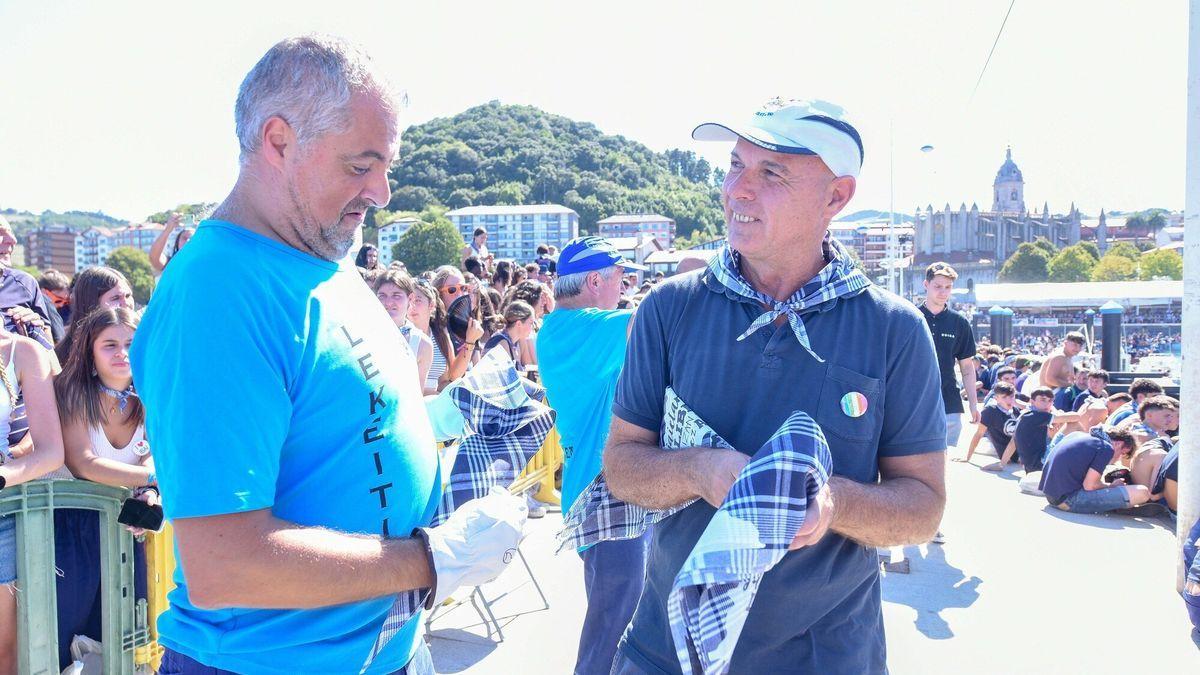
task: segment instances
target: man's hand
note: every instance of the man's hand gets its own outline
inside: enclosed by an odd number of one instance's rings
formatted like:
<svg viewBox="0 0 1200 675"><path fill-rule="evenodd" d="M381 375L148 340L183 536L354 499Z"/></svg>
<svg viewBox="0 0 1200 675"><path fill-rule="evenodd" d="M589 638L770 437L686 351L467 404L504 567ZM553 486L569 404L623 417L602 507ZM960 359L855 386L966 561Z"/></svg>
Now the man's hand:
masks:
<svg viewBox="0 0 1200 675"><path fill-rule="evenodd" d="M969 411L972 424L980 424L980 412L977 405L972 404Z"/></svg>
<svg viewBox="0 0 1200 675"><path fill-rule="evenodd" d="M40 315L31 309L21 306L17 306L6 310L6 314L19 326L27 329L31 327L42 329L46 328L45 322Z"/></svg>
<svg viewBox="0 0 1200 675"><path fill-rule="evenodd" d="M834 504L829 485L825 484L821 489L815 499L808 504L805 521L789 546L789 551L815 544L821 540L828 531L833 520Z"/></svg>
<svg viewBox="0 0 1200 675"><path fill-rule="evenodd" d="M458 588L477 586L495 579L511 561L522 538L527 515L527 506L524 498L510 495L506 490L496 487L488 495L465 503L439 526L423 530L429 543L436 580L431 607L439 604Z"/></svg>
<svg viewBox="0 0 1200 675"><path fill-rule="evenodd" d="M964 463L968 461L966 457L964 456L957 456L951 458L952 463L953 462L960 463Z"/></svg>
<svg viewBox="0 0 1200 675"><path fill-rule="evenodd" d="M743 469L750 460L749 456L734 450L719 448L699 449L693 463L693 480L700 497L713 506L719 508Z"/></svg>

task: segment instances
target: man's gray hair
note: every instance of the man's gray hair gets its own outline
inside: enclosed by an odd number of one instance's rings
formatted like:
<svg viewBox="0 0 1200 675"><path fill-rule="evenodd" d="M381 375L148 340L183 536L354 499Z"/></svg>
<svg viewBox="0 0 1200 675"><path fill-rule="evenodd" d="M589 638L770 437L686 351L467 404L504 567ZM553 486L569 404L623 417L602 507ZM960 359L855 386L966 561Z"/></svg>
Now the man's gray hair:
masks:
<svg viewBox="0 0 1200 675"><path fill-rule="evenodd" d="M619 271L618 266L613 265L608 267L596 270L574 273L557 277L554 282L554 293L556 300L560 300L577 296L582 292L587 276L593 272L599 272L602 278L606 280L610 279L613 274Z"/></svg>
<svg viewBox="0 0 1200 675"><path fill-rule="evenodd" d="M344 39L328 36L310 35L283 40L272 47L249 72L240 86L235 106L235 124L243 164L260 148L263 125L272 117L279 116L293 128L301 146L326 134L346 132L350 123L349 106L353 93L376 94L385 107L397 113L404 104L405 96L394 92L366 53Z"/></svg>

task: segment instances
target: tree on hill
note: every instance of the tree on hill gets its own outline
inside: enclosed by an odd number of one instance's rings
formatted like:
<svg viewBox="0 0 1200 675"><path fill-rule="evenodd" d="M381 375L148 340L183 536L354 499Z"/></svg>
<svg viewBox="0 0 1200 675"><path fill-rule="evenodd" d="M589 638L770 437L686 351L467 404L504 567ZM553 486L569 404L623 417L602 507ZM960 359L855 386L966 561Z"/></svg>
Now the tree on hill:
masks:
<svg viewBox="0 0 1200 675"><path fill-rule="evenodd" d="M1076 246L1080 247L1088 253L1092 257L1094 261L1098 261L1101 257L1098 246L1094 241L1080 241Z"/></svg>
<svg viewBox="0 0 1200 675"><path fill-rule="evenodd" d="M1140 259L1141 253L1137 246L1128 242L1120 242L1113 246L1106 252L1105 257L1110 256L1117 256L1124 257L1135 263Z"/></svg>
<svg viewBox="0 0 1200 675"><path fill-rule="evenodd" d="M411 273L416 274L444 265L458 266L460 253L464 245L463 240L456 228L444 215L445 209L430 208L418 214L399 214L416 216L421 220L408 229L393 247L393 259L402 261Z"/></svg>
<svg viewBox="0 0 1200 675"><path fill-rule="evenodd" d="M1160 249L1143 254L1140 261L1139 272L1139 278L1143 280L1152 280L1162 278L1177 280L1182 280L1183 266L1182 256L1174 250L1166 249Z"/></svg>
<svg viewBox="0 0 1200 675"><path fill-rule="evenodd" d="M1049 282L1081 282L1090 280L1092 270L1097 263L1088 250L1080 245L1075 245L1064 248L1049 261L1047 268Z"/></svg>
<svg viewBox="0 0 1200 675"><path fill-rule="evenodd" d="M135 300L139 306L144 306L149 302L155 285L153 271L147 253L139 249L128 247L121 247L114 250L108 255L106 265L121 272L130 283Z"/></svg>
<svg viewBox="0 0 1200 675"><path fill-rule="evenodd" d="M1115 255L1111 252L1103 257L1092 270L1091 280L1097 282L1136 280L1138 274L1136 263L1123 255Z"/></svg>
<svg viewBox="0 0 1200 675"><path fill-rule="evenodd" d="M388 211L420 211L433 204L456 208L477 205L533 203L560 203L580 213L580 230L594 233L597 220L620 213L657 213L676 220L678 237L688 237L697 229L712 238L724 231L714 168L690 151L673 150L661 154L624 137L604 134L593 125L546 113L531 106L505 105L493 101L451 117L436 119L407 129L403 136L399 162L388 173L395 186Z"/></svg>
<svg viewBox="0 0 1200 675"><path fill-rule="evenodd" d="M1046 281L1048 277L1048 266L1051 258L1043 246L1033 243L1026 242L1019 245L1017 249L1003 265L999 274L999 280L1006 282L1029 282Z"/></svg>
<svg viewBox="0 0 1200 675"><path fill-rule="evenodd" d="M172 209L167 210L155 213L147 217L147 222L151 222L161 224L165 224L171 213L175 212L179 213L182 217L181 225L190 225L193 217L198 221L208 216L217 205L215 202L201 202L203 203L181 204Z"/></svg>

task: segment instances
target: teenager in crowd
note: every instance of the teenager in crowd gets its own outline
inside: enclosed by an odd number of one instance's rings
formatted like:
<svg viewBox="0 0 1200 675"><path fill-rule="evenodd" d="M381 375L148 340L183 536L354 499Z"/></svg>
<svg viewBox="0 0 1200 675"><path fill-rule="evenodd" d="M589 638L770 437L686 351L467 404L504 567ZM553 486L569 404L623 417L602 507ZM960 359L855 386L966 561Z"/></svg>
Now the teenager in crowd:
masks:
<svg viewBox="0 0 1200 675"><path fill-rule="evenodd" d="M1016 394L1014 385L1005 381L998 381L993 388L991 400L985 404L980 415L980 421L972 438L965 456L953 458L953 461L969 462L982 438L986 435L991 443L997 457L1002 457L1012 440L1019 412L1015 407Z"/></svg>
<svg viewBox="0 0 1200 675"><path fill-rule="evenodd" d="M63 337L55 347L58 362L64 364L72 348L74 328L93 311L99 307L135 310L135 305L130 284L121 272L109 267L98 266L88 268L76 275L71 293L72 319Z"/></svg>
<svg viewBox="0 0 1200 675"><path fill-rule="evenodd" d="M1131 383L1128 390L1130 401L1116 410L1106 421L1107 426L1116 426L1127 418L1136 414L1141 404L1147 398L1165 393L1163 387L1154 380L1146 378L1136 378Z"/></svg>
<svg viewBox="0 0 1200 675"><path fill-rule="evenodd" d="M999 462L983 467L985 470L1000 471L1011 459L1015 452L1026 472L1030 473L1042 470L1050 436L1054 434L1063 426L1078 422L1081 414L1074 412L1062 412L1053 410L1053 390L1047 387L1038 387L1031 392L1029 408L1022 413L1018 419L1013 433L1013 440L1003 454Z"/></svg>
<svg viewBox="0 0 1200 675"><path fill-rule="evenodd" d="M428 280L421 279L415 282L415 290L409 297L409 319L417 329L430 338L432 349L431 365L424 382L424 393L428 395L438 393L444 385L448 372L448 355L454 353L446 321L446 311L436 290Z"/></svg>
<svg viewBox="0 0 1200 675"><path fill-rule="evenodd" d="M1108 393L1106 389L1109 379L1109 375L1107 371L1100 369L1094 369L1088 372L1087 381L1087 390L1077 395L1072 405L1071 410L1078 411L1091 399L1107 399Z"/></svg>
<svg viewBox="0 0 1200 675"><path fill-rule="evenodd" d="M452 382L466 372L475 359L482 346L479 342L484 336L483 324L472 315L467 322L462 336L450 331L453 354L448 369L449 381ZM436 272L432 284L439 294L439 298L448 312L455 300L464 295L470 296L471 290L463 274L451 266L441 266Z"/></svg>
<svg viewBox="0 0 1200 675"><path fill-rule="evenodd" d="M533 308L523 301L512 301L503 311L504 328L496 332L487 342L484 349L485 353L494 348L500 348L512 358L519 372L524 372L526 366L521 362L518 344L532 333L535 320Z"/></svg>
<svg viewBox="0 0 1200 675"><path fill-rule="evenodd" d="M356 256L356 266L369 271L380 270L378 248L370 243L362 245L359 250Z"/></svg>
<svg viewBox="0 0 1200 675"><path fill-rule="evenodd" d="M182 217L177 213L172 213L168 218L163 230L153 243L149 252L150 263L156 275L162 274L168 264L188 242L193 235L195 230L191 227L178 228ZM172 234L176 229L180 230L176 236L168 254L166 250Z"/></svg>
<svg viewBox="0 0 1200 675"><path fill-rule="evenodd" d="M133 387L129 353L139 317L127 308L99 308L75 325L73 332L76 336L61 375L55 379L55 391L62 428L67 474L57 477L73 477L98 483L134 489L134 496L152 505L159 503L153 462L145 432L145 411ZM69 648L74 634L101 639L101 547L98 512L80 509L62 509L55 512L55 561L60 573L56 578L60 669L71 663ZM140 544L135 545L135 595L140 598L146 595L144 552Z"/></svg>
<svg viewBox="0 0 1200 675"><path fill-rule="evenodd" d="M51 362L52 353L33 340L10 332L0 325L0 428L7 436L10 418L19 398L23 398L29 431L23 443L16 448L0 448L0 496L9 488L50 474L63 465L63 442L54 393ZM14 517L0 517L0 675L16 674L17 639L16 526Z"/></svg>
<svg viewBox="0 0 1200 675"><path fill-rule="evenodd" d="M1073 409L1074 400L1078 395L1087 390L1087 378L1089 370L1075 366L1073 369L1072 382L1067 386L1056 389L1054 405L1056 409L1067 411Z"/></svg>
<svg viewBox="0 0 1200 675"><path fill-rule="evenodd" d="M495 289L503 297L506 293L512 282L513 263L507 260L501 260L496 263L496 268L491 277L491 287Z"/></svg>
<svg viewBox="0 0 1200 675"><path fill-rule="evenodd" d="M1103 513L1142 504L1150 499L1150 489L1139 485L1126 485L1122 478L1106 484L1103 477L1108 465L1117 463L1121 457L1131 454L1137 449L1137 443L1128 431L1117 429L1095 429L1091 433L1077 432L1069 435L1051 451L1046 461L1039 487L1050 504L1064 510L1082 513Z"/></svg>
<svg viewBox="0 0 1200 675"><path fill-rule="evenodd" d="M412 323L409 318L410 299L416 291L415 283L407 274L388 270L379 272L372 277L371 287L390 317L404 337L417 362L418 382L423 392L433 360L434 351L432 341L427 334Z"/></svg>

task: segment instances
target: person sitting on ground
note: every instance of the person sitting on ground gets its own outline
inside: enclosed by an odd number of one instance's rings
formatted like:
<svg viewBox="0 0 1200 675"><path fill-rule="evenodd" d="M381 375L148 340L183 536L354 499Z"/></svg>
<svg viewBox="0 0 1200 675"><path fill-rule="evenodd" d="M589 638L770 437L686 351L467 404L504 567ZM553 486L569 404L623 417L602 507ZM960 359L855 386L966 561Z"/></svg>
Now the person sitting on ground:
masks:
<svg viewBox="0 0 1200 675"><path fill-rule="evenodd" d="M1156 492L1155 487L1162 463L1175 445L1169 437L1161 436L1139 444L1138 449L1130 456L1127 464L1131 477L1130 483L1146 486L1151 489L1152 500L1157 501L1162 500L1161 489Z"/></svg>
<svg viewBox="0 0 1200 675"><path fill-rule="evenodd" d="M1158 395L1144 399L1136 416L1127 417L1116 427L1131 431L1140 443L1162 436L1169 436L1177 432L1179 421L1179 405L1177 400L1165 395Z"/></svg>
<svg viewBox="0 0 1200 675"><path fill-rule="evenodd" d="M1108 412L1108 416L1105 422L1105 426L1118 426L1115 424L1109 424L1107 420L1111 419L1122 408L1133 401L1133 397L1128 392L1119 392L1109 396L1105 401L1105 407ZM1134 411L1136 414L1136 407Z"/></svg>
<svg viewBox="0 0 1200 675"><path fill-rule="evenodd" d="M498 348L504 351L514 361L518 372L525 372L525 366L521 361L518 343L532 333L535 319L533 308L523 301L515 301L508 304L505 308L503 314L504 327L492 335L485 345L484 350L485 354L493 348Z"/></svg>
<svg viewBox="0 0 1200 675"><path fill-rule="evenodd" d="M1002 366L996 372L993 387L984 400L985 406L994 399L995 388L995 384L1004 383L1011 385L1016 393L1014 400L1014 404L1017 408L1019 412L1026 407L1027 402L1023 400L1016 387L1016 381L1017 377L1016 370L1010 366Z"/></svg>
<svg viewBox="0 0 1200 675"><path fill-rule="evenodd" d="M1160 437L1149 442L1164 445L1170 444L1170 448L1162 459L1155 473L1154 480L1150 487L1152 499L1160 500L1175 514L1178 510L1178 491L1179 485L1178 470L1180 447L1178 441L1170 443L1164 438Z"/></svg>
<svg viewBox="0 0 1200 675"><path fill-rule="evenodd" d="M123 308L135 311L135 304L130 284L121 272L109 267L97 266L88 268L76 275L71 293L72 321L67 327L63 337L54 348L59 363L65 363L71 350L75 326L88 316L97 308Z"/></svg>
<svg viewBox="0 0 1200 675"><path fill-rule="evenodd" d="M1022 387L1029 376L1031 372L1031 356L1023 354L1015 358L1012 365L1017 374L1017 379L1015 383L1016 388L1019 393L1023 391Z"/></svg>
<svg viewBox="0 0 1200 675"><path fill-rule="evenodd" d="M67 275L55 269L51 268L44 271L38 279L38 285L42 293L50 302L64 324L70 321L70 288L71 280Z"/></svg>
<svg viewBox="0 0 1200 675"><path fill-rule="evenodd" d="M1055 394L1054 407L1059 410L1068 411L1072 410L1075 398L1081 393L1087 390L1087 377L1089 370L1074 365L1072 380L1068 386L1055 389Z"/></svg>
<svg viewBox="0 0 1200 675"><path fill-rule="evenodd" d="M157 276L162 274L168 264L190 240L196 230L192 227L178 228L181 220L181 213L170 213L162 231L152 244L148 254L153 272ZM179 228L172 244L170 254L165 253L172 234Z"/></svg>
<svg viewBox="0 0 1200 675"><path fill-rule="evenodd" d="M1039 387L1031 392L1029 408L1018 417L1012 441L999 461L983 468L990 471L1001 471L1010 460L1015 452L1027 474L1042 470L1048 446L1048 438L1057 432L1060 427L1077 422L1080 418L1080 413L1055 411L1053 407L1053 391L1047 387Z"/></svg>
<svg viewBox="0 0 1200 675"><path fill-rule="evenodd" d="M53 478L75 478L134 490L134 497L153 506L160 504L154 467L145 433L145 411L134 389L128 355L138 323L138 315L126 308L98 308L73 327L76 338L54 386L62 428L66 468ZM84 635L99 640L102 613L100 540L98 511L82 509L60 509L55 511L55 552L60 669L72 663L69 648L74 635ZM135 598L146 598L146 570L143 546L134 542ZM136 537L144 534L144 530L129 528Z"/></svg>
<svg viewBox="0 0 1200 675"><path fill-rule="evenodd" d="M998 381L994 386L990 401L985 404L980 414L980 422L977 426L965 456L952 458L954 461L969 462L982 438L986 434L994 450L997 457L1002 457L1011 443L1019 413L1015 408L1015 387L1010 382Z"/></svg>
<svg viewBox="0 0 1200 675"><path fill-rule="evenodd" d="M1108 372L1102 369L1094 369L1088 372L1087 381L1087 390L1077 395L1072 404L1071 410L1076 411L1080 410L1087 403L1089 399L1107 399L1108 395L1106 388L1109 380L1109 376Z"/></svg>
<svg viewBox="0 0 1200 675"><path fill-rule="evenodd" d="M409 320L409 308L410 298L415 292L415 283L408 275L388 270L376 274L371 281L371 287L387 313L402 334L417 363L418 382L423 390L433 359L433 341Z"/></svg>
<svg viewBox="0 0 1200 675"><path fill-rule="evenodd" d="M12 448L0 447L0 495L17 485L45 477L62 467L64 459L63 444L53 386L52 353L35 340L10 332L0 323L0 438L9 435L9 422L19 400L23 399L28 432L20 444ZM15 516L0 516L0 673L17 673L17 549Z"/></svg>
<svg viewBox="0 0 1200 675"><path fill-rule="evenodd" d="M357 253L355 262L356 266L363 270L372 271L380 270L378 249L375 245L367 243L362 246Z"/></svg>
<svg viewBox="0 0 1200 675"><path fill-rule="evenodd" d="M1073 331L1066 334L1062 345L1056 350L1047 355L1039 372L1041 385L1055 389L1065 387L1071 384L1073 373L1072 360L1086 347L1086 339L1082 333ZM1069 408L1063 406L1064 411Z"/></svg>
<svg viewBox="0 0 1200 675"><path fill-rule="evenodd" d="M1103 513L1146 503L1150 498L1150 489L1140 485L1126 485L1122 478L1106 484L1102 479L1109 464L1117 463L1121 457L1136 451L1137 443L1128 431L1119 429L1096 429L1089 433L1077 432L1068 435L1047 457L1039 486L1050 504L1060 509L1080 513Z"/></svg>
<svg viewBox="0 0 1200 675"><path fill-rule="evenodd" d="M449 368L448 356L454 353L447 325L446 310L431 282L422 278L415 282L415 292L409 296L409 318L416 328L426 334L431 340L433 351L430 367L423 386L425 395L437 394L446 384L456 378ZM466 368L464 360L463 373Z"/></svg>
<svg viewBox="0 0 1200 675"><path fill-rule="evenodd" d="M1139 407L1146 398L1164 393L1163 387L1154 380L1146 378L1136 378L1130 383L1128 391L1131 401L1117 409L1104 423L1108 426L1117 426L1125 419L1136 414Z"/></svg>

